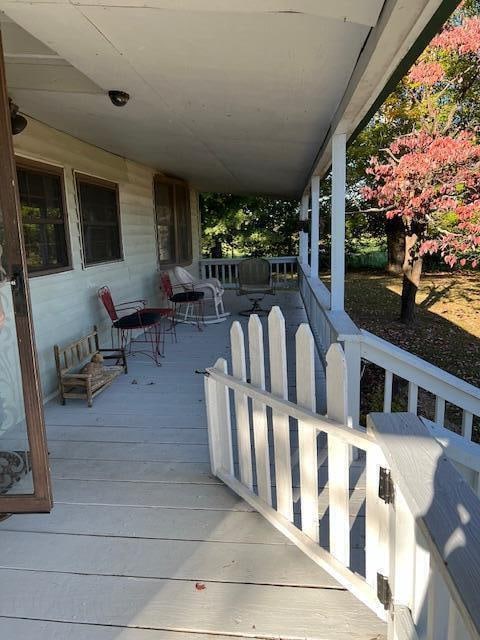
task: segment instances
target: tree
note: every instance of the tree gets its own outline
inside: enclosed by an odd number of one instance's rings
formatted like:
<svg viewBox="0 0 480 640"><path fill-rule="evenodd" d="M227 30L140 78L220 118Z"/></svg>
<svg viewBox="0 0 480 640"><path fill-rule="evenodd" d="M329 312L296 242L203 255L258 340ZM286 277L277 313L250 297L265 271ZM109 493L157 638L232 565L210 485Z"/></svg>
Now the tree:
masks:
<svg viewBox="0 0 480 640"><path fill-rule="evenodd" d="M405 250L401 312L401 321L409 323L414 317L416 291L420 282L423 254L440 251L446 263L452 266L458 262L463 266L469 264L475 268L480 261L480 148L473 133L464 131L452 136L416 131L391 143L386 150L387 161L383 163L377 158L373 157L368 172L375 177L376 187L364 187L364 197L384 208L388 219L401 218L404 227L405 237Z"/></svg>
<svg viewBox="0 0 480 640"><path fill-rule="evenodd" d="M465 0L458 8L439 34L432 41L410 72L405 76L349 149L348 176L352 198L348 207L365 211L375 223L363 227L361 233L386 234L388 251L388 270L392 273L402 273L404 258L405 233L401 218L386 218L385 213L363 199L364 186L374 186L374 177L365 173L371 157L378 154L378 150L387 148L394 140L413 131L423 130L431 131L432 124L453 135L461 129L474 130L478 121L478 106L480 102L479 48L480 38L479 22L480 0Z"/></svg>
<svg viewBox="0 0 480 640"><path fill-rule="evenodd" d="M463 7L434 39L395 91L401 100L395 111L400 115L403 131L382 150L383 161L373 156L366 174L373 179L360 186L361 197L384 213L397 242L397 259L402 253L398 238L403 236L403 280L401 320L409 323L414 319L415 298L421 274L423 255L439 252L446 264L476 267L480 260L480 226L479 151L476 122L472 120L473 115L472 104L480 98L478 75L480 56L480 18L467 12L469 5ZM382 112L388 113L389 105Z"/></svg>
<svg viewBox="0 0 480 640"><path fill-rule="evenodd" d="M219 245L221 254L225 246L232 254L269 256L280 255L296 255L298 240L298 222L299 214L297 201L270 198L265 196L235 196L231 194L206 193L201 195L200 202L203 242L203 254L222 258L218 253Z"/></svg>

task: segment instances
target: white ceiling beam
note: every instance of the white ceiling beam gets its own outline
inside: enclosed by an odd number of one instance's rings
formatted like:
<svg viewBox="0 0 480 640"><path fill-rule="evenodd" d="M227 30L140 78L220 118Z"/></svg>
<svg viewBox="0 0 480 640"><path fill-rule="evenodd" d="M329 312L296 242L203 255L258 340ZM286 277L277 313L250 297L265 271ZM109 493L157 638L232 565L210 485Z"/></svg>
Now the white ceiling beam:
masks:
<svg viewBox="0 0 480 640"><path fill-rule="evenodd" d="M257 14L270 13L274 14L281 13L303 14L369 26L375 26L383 4L382 0L240 0L225 2L225 0L79 0L12 0L16 4L55 4L93 6L137 7L180 12L242 13Z"/></svg>

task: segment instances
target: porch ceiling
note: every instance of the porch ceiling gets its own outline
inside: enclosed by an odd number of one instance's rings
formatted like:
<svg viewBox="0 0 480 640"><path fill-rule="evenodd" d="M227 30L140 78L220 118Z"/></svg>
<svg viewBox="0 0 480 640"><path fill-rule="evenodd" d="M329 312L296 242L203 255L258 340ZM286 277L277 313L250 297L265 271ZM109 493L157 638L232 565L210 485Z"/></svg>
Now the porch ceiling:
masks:
<svg viewBox="0 0 480 640"><path fill-rule="evenodd" d="M199 190L298 196L304 187L347 88L369 34L374 33L384 0L230 0L85 0L33 1L0 0L0 9L5 11L3 29L9 91L23 112L50 125L110 151L189 180ZM400 40L427 6L430 16L441 0L386 1L404 12L388 15L390 29L394 19ZM104 92L114 88L130 92L132 101L122 109L113 107ZM369 77L370 95L385 71L379 62L378 77ZM398 45L386 54L385 68L398 53ZM355 99L366 100L365 93Z"/></svg>

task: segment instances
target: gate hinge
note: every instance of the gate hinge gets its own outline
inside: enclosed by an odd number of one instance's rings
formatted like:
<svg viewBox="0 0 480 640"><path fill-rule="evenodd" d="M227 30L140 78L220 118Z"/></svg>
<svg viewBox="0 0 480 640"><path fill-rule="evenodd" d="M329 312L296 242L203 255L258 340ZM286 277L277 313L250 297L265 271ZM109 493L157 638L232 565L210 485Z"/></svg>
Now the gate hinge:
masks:
<svg viewBox="0 0 480 640"><path fill-rule="evenodd" d="M377 595L378 599L383 606L386 611L390 608L392 597L390 586L387 577L377 572Z"/></svg>
<svg viewBox="0 0 480 640"><path fill-rule="evenodd" d="M390 470L380 467L379 480L379 487L378 494L379 498L383 500L387 504L393 504L394 500L394 486Z"/></svg>

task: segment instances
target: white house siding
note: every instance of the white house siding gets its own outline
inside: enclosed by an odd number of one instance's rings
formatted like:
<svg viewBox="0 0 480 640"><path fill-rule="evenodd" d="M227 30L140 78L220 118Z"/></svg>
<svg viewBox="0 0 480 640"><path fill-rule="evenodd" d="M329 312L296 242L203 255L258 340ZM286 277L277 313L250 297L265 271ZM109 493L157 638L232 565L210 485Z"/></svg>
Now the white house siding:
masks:
<svg viewBox="0 0 480 640"><path fill-rule="evenodd" d="M56 391L56 377L53 354L53 345L67 343L88 332L95 323L102 331L102 338L107 343L110 339L109 319L95 296L99 287L107 285L111 288L114 299L118 301L145 298L152 306L159 303L160 299L153 201L153 177L158 171L107 152L29 118L29 124L26 131L14 138L15 152L19 156L63 167L73 267L70 271L30 278L31 295L37 348L44 396L48 397ZM82 263L81 239L74 179L75 171L112 181L119 184L119 194L122 237L124 260L85 268ZM198 195L191 189L194 259L191 269L198 270L199 244Z"/></svg>

